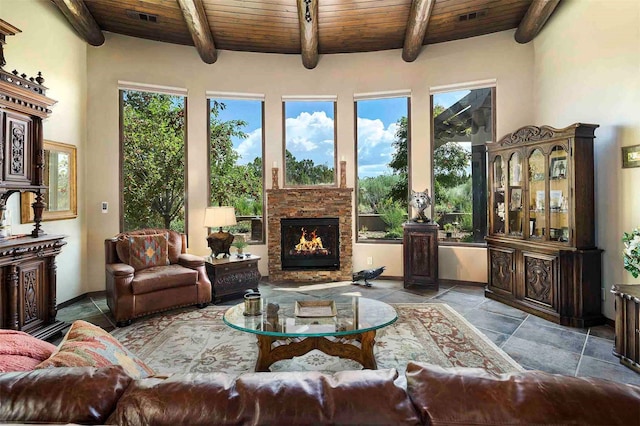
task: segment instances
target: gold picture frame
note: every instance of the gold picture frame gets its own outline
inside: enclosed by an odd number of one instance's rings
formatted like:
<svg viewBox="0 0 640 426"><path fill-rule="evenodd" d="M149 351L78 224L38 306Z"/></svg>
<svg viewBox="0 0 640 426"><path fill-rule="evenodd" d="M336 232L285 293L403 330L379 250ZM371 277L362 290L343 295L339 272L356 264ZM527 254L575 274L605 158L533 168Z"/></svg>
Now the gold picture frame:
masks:
<svg viewBox="0 0 640 426"><path fill-rule="evenodd" d="M632 146L626 146L622 147L622 167L627 168L640 167L640 145L634 145Z"/></svg>
<svg viewBox="0 0 640 426"><path fill-rule="evenodd" d="M43 178L44 182L49 188L43 191L43 199L46 206L42 215L42 220L47 221L77 218L77 157L76 149L74 145L44 140L44 165ZM34 219L32 204L35 200L35 194L31 192L23 192L21 196L21 223L32 223Z"/></svg>

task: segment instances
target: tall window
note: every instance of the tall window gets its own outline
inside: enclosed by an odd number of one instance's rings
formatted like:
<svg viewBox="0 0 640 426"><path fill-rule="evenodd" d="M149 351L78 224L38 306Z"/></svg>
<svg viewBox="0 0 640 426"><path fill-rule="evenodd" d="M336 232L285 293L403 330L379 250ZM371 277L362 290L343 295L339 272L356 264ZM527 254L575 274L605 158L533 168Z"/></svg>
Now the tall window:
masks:
<svg viewBox="0 0 640 426"><path fill-rule="evenodd" d="M479 89L451 91L432 94L434 192L435 196L435 218L440 227L439 239L443 241L454 242L483 242L487 227L486 198L486 165L485 144L494 140L495 119L494 110L495 91L492 87Z"/></svg>
<svg viewBox="0 0 640 426"><path fill-rule="evenodd" d="M125 231L143 228L166 228L186 233L185 220L185 128L185 97L167 94L133 90L120 90L121 120L121 181L122 206L121 229Z"/></svg>
<svg viewBox="0 0 640 426"><path fill-rule="evenodd" d="M234 206L237 225L230 230L238 240L255 243L264 241L263 220L263 101L256 99L233 99L218 97L213 97L208 100L209 120L209 204L213 206Z"/></svg>
<svg viewBox="0 0 640 426"><path fill-rule="evenodd" d="M285 186L300 186L331 185L336 183L335 171L336 167L335 152L335 115L336 105L335 101L326 101L284 100L283 105L285 124L284 128L285 176Z"/></svg>
<svg viewBox="0 0 640 426"><path fill-rule="evenodd" d="M360 100L356 101L357 128L356 133L357 155L357 224L359 241L388 240L400 241L403 235L402 224L408 219L408 152L409 134L408 129L409 97L396 97L383 99Z"/></svg>

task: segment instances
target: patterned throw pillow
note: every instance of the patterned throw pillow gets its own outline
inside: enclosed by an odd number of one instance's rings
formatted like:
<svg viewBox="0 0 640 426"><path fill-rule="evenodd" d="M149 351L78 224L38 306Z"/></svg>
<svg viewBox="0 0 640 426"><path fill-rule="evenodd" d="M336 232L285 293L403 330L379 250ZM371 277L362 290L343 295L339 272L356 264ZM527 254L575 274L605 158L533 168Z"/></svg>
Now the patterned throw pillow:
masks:
<svg viewBox="0 0 640 426"><path fill-rule="evenodd" d="M136 271L155 266L164 266L169 264L168 257L168 236L166 232L162 234L140 235L129 235L129 263Z"/></svg>
<svg viewBox="0 0 640 426"><path fill-rule="evenodd" d="M56 351L49 358L37 365L36 369L59 367L103 367L111 365L121 365L132 378L144 378L154 374L154 371L107 332L99 327L81 320L77 320L73 324Z"/></svg>

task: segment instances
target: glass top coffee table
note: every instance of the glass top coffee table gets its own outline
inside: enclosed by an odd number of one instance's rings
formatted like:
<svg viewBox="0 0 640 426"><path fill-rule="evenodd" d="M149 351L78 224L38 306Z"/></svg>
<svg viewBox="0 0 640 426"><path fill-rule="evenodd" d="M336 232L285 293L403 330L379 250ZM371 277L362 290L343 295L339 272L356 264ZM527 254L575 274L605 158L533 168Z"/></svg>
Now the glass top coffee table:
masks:
<svg viewBox="0 0 640 426"><path fill-rule="evenodd" d="M386 303L361 297L341 296L329 300L280 298L276 297L262 298L260 315L245 315L245 302L238 304L226 310L223 318L224 322L231 327L246 332L256 334L259 351L254 371L269 371L269 367L277 361L303 355L313 349L317 349L329 355L355 360L368 369L376 369L377 365L373 353L376 331L397 321L397 314L394 308Z"/></svg>

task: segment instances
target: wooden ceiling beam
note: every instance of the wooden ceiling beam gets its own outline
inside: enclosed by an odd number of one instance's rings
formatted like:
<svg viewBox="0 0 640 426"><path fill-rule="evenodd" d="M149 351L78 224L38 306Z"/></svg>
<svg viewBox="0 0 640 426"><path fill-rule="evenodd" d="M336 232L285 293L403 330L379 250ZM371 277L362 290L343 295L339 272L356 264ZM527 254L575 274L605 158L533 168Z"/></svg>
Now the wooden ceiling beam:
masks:
<svg viewBox="0 0 640 426"><path fill-rule="evenodd" d="M403 60L407 62L412 62L417 58L421 50L426 33L428 24L436 0L413 0L407 23L402 55Z"/></svg>
<svg viewBox="0 0 640 426"><path fill-rule="evenodd" d="M85 4L83 0L52 0L53 2L63 14L74 28L85 41L94 46L100 46L105 43L105 38L99 26Z"/></svg>
<svg viewBox="0 0 640 426"><path fill-rule="evenodd" d="M208 64L213 64L217 59L217 51L215 47L213 37L211 33L211 29L206 16L202 0L177 0L182 12L185 21L195 46L202 60Z"/></svg>
<svg viewBox="0 0 640 426"><path fill-rule="evenodd" d="M542 29L550 16L557 6L560 0L533 0L524 17L517 28L515 35L515 40L519 43L524 44L534 39Z"/></svg>
<svg viewBox="0 0 640 426"><path fill-rule="evenodd" d="M308 69L312 69L316 67L319 59L318 50L318 0L297 0L298 18L299 22L301 46L301 52L303 65Z"/></svg>

